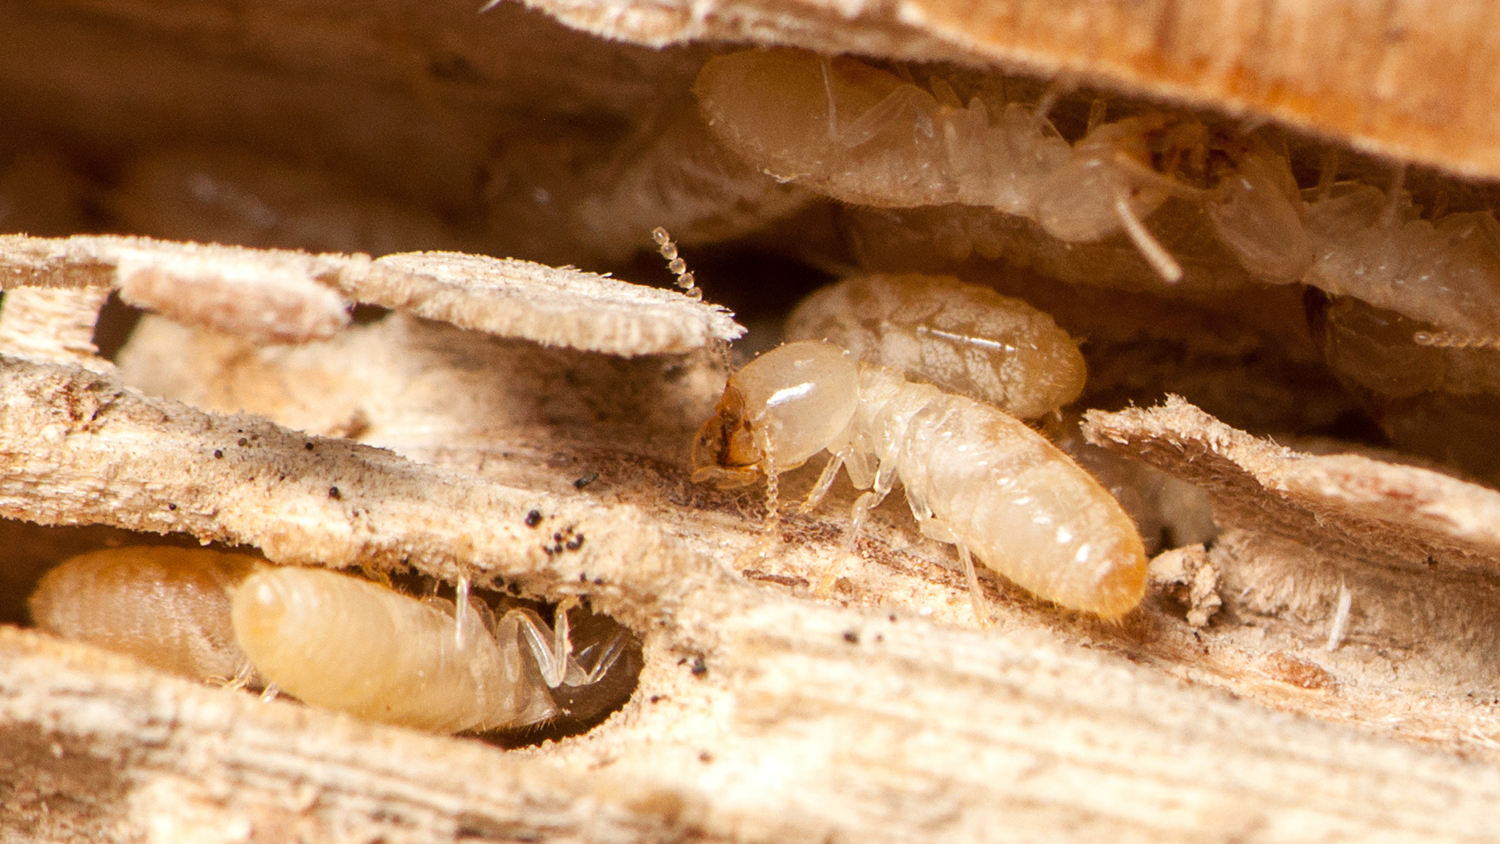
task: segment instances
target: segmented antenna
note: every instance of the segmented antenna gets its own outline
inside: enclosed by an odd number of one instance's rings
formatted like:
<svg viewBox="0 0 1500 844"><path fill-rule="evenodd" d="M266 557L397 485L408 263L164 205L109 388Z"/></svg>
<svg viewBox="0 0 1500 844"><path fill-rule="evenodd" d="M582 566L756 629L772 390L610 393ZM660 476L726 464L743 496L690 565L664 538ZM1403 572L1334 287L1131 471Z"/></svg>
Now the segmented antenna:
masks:
<svg viewBox="0 0 1500 844"><path fill-rule="evenodd" d="M702 291L696 285L693 273L687 271L686 263L679 255L676 245L672 240L668 232L663 227L656 227L652 232L653 239L659 247L659 251L662 257L668 261L668 270L677 276L676 285L683 290L686 295L696 301L702 301Z"/></svg>
<svg viewBox="0 0 1500 844"><path fill-rule="evenodd" d="M1437 348L1477 349L1500 349L1500 337L1467 336L1441 332L1418 331L1413 336L1413 341L1418 345Z"/></svg>

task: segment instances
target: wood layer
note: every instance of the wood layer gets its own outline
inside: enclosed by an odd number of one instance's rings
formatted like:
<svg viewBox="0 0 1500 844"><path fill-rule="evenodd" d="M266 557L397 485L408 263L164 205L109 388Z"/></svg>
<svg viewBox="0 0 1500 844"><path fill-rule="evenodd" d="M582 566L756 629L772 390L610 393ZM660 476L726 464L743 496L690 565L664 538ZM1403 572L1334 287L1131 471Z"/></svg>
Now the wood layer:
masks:
<svg viewBox="0 0 1500 844"><path fill-rule="evenodd" d="M1156 0L1146 3L1026 0L899 0L885 3L795 2L661 2L529 0L527 4L592 33L654 46L701 40L747 41L895 58L999 65L1028 74L1067 79L1138 95L1260 119L1268 118L1398 160L1431 165L1470 177L1500 178L1500 118L1493 106L1500 96L1500 12L1487 3L1408 0L1373 7L1355 0L1306 0L1302 2L1247 4L1231 0Z"/></svg>

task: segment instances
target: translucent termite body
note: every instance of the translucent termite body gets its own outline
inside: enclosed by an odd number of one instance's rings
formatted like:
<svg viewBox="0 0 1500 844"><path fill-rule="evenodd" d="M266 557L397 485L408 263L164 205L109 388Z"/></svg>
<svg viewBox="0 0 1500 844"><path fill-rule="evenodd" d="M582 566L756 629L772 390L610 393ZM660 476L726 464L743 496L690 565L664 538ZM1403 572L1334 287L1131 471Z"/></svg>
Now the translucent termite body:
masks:
<svg viewBox="0 0 1500 844"><path fill-rule="evenodd" d="M97 552L70 559L48 574L30 600L34 620L44 630L134 656L150 665L197 679L248 679L254 672L263 682L309 703L375 721L443 733L523 727L559 714L550 691L558 687L586 687L599 681L616 661L625 643L622 633L575 654L570 643L566 601L559 609L555 633L531 610L511 609L497 621L486 605L472 599L460 613L445 599L419 600L378 584L328 570L270 566L250 556L191 549L142 547Z"/></svg>
<svg viewBox="0 0 1500 844"><path fill-rule="evenodd" d="M984 79L967 103L939 76L917 81L849 58L828 58L797 50L753 50L716 57L705 65L696 84L701 110L716 138L756 167L844 202L885 210L933 208L936 215L905 215L901 224L922 226L940 260L962 260L972 250L986 257L1005 256L1084 283L1139 287L1134 268L1097 255L1029 244L1050 237L1067 246L1092 243L1123 233L1161 281L1191 280L1195 289L1224 293L1222 260L1238 265L1251 279L1267 283L1304 283L1336 296L1351 296L1426 324L1425 335L1437 346L1500 346L1500 225L1488 209L1420 217L1400 182L1386 190L1355 182L1336 183L1330 170L1319 187L1300 191L1286 154L1266 133L1154 109L1095 124L1071 146L1046 118L1053 96L1030 104L1007 99L1003 81ZM855 214L855 241L882 240L880 216ZM1185 253L1210 265L1186 273L1178 256ZM1033 225L1018 225L1002 215L1022 217ZM973 215L975 207L1004 213Z"/></svg>
<svg viewBox="0 0 1500 844"><path fill-rule="evenodd" d="M859 360L900 370L910 380L930 383L946 391L966 395L1021 418L1035 418L1074 401L1083 389L1087 367L1075 341L1047 314L1020 300L950 276L906 274L859 276L820 289L799 304L788 319L785 333L788 340L825 340L851 352Z"/></svg>
<svg viewBox="0 0 1500 844"><path fill-rule="evenodd" d="M229 591L263 563L246 555L167 547L128 547L85 553L48 572L27 602L35 625L48 632L131 656L160 670L200 680L215 679L225 681L249 677L247 658L236 644L231 626Z"/></svg>
<svg viewBox="0 0 1500 844"><path fill-rule="evenodd" d="M452 614L382 586L326 570L273 567L250 576L235 592L232 614L236 639L263 676L281 689L310 704L347 712L366 719L443 733L535 723L556 712L542 682L527 677L513 618L492 636L477 612L466 612L456 621Z"/></svg>
<svg viewBox="0 0 1500 844"><path fill-rule="evenodd" d="M717 57L706 64L695 86L705 119L721 142L767 172L846 202L886 209L955 204L985 207L1036 221L1045 233L1069 243L1092 242L1123 232L1163 280L1180 281L1184 270L1143 222L1173 196L1204 206L1217 238L1252 271L1280 278L1308 263L1296 187L1285 158L1260 138L1206 125L1191 116L1149 111L1095 127L1071 146L1047 120L1048 96L1034 106L1006 100L1002 85L988 84L965 105L951 85L934 76L928 90L893 73L847 58L826 58L796 50L750 51Z"/></svg>
<svg viewBox="0 0 1500 844"><path fill-rule="evenodd" d="M948 85L938 82L931 93L889 72L846 57L824 58L806 51L782 50L744 52L716 57L704 65L695 87L707 124L730 149L782 181L795 182L844 201L880 207L904 207L952 203L991 206L1017 214L1029 214L1035 203L1039 181L1067 161L1071 149L1046 120L1034 120L1030 109L997 101L993 107L977 97L966 108Z"/></svg>
<svg viewBox="0 0 1500 844"><path fill-rule="evenodd" d="M1487 338L1500 336L1500 225L1489 211L1454 212L1431 220L1417 218L1409 196L1397 186L1387 193L1368 185L1344 182L1326 191L1308 190L1307 227L1316 256L1303 281L1336 296L1351 296L1461 338Z"/></svg>
<svg viewBox="0 0 1500 844"><path fill-rule="evenodd" d="M1477 346L1450 346L1415 342L1428 327L1397 312L1375 307L1355 297L1309 297L1309 315L1314 334L1331 369L1363 404L1390 442L1404 450L1446 464L1493 485L1500 480L1500 458L1493 446L1500 431L1500 351Z"/></svg>
<svg viewBox="0 0 1500 844"><path fill-rule="evenodd" d="M771 480L827 449L833 456L803 506L816 507L842 466L857 488L869 490L856 501L851 533L858 531L870 509L879 504L899 480L924 536L956 545L978 608L981 604L971 556L1034 594L1063 606L1114 619L1134 608L1144 596L1146 565L1143 544L1129 516L1097 482L1038 433L994 407L926 385L910 383L896 370L861 363L833 343L805 341L786 344L749 363L731 378L715 414L700 430L692 447L693 479L728 486L748 485L763 476Z"/></svg>
<svg viewBox="0 0 1500 844"><path fill-rule="evenodd" d="M1338 297L1320 305L1312 323L1329 365L1346 380L1385 398L1402 398L1436 392L1464 395L1486 394L1500 396L1500 355L1488 348L1418 343L1415 336L1423 333L1425 325L1394 311L1378 308L1356 297Z"/></svg>

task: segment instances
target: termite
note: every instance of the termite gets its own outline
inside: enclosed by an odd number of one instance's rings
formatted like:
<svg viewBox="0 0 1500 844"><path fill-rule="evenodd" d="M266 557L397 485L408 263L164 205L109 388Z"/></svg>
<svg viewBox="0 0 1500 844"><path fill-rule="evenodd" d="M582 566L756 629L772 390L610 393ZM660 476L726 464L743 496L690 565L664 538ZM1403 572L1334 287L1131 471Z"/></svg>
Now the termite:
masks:
<svg viewBox="0 0 1500 844"><path fill-rule="evenodd" d="M1500 354L1484 345L1422 341L1431 334L1426 325L1394 311L1379 308L1355 297L1309 297L1311 323L1330 366L1345 379L1386 398L1403 398L1431 392L1471 395L1480 394L1500 395Z"/></svg>
<svg viewBox="0 0 1500 844"><path fill-rule="evenodd" d="M926 86L859 61L788 50L751 51L717 57L706 64L697 81L701 112L720 141L761 168L842 201L882 209L947 206L926 224L931 237L950 242L939 253L999 255L1010 245L1045 234L1071 247L1124 233L1161 280L1175 283L1187 277L1176 252L1203 253L1202 239L1214 241L1252 278L1269 283L1302 282L1339 296L1352 296L1431 325L1435 345L1486 345L1500 334L1500 224L1487 209L1418 218L1399 177L1388 191L1326 177L1319 188L1299 191L1287 154L1260 132L1151 108L1109 123L1092 114L1087 132L1070 146L1046 118L1054 96L1031 105L1007 100L1002 86L987 80L966 105L948 82L932 76ZM1059 275L1056 257L1032 246L1011 257ZM1094 283L1116 283L1110 261L1077 256ZM978 206L1033 221L1040 231L996 218L974 217L960 206ZM1190 275L1195 288L1223 289L1213 268ZM1151 220L1174 201L1192 212ZM1146 223L1158 229L1183 228L1158 237ZM1179 240L1175 250L1161 240Z"/></svg>
<svg viewBox="0 0 1500 844"><path fill-rule="evenodd" d="M1047 119L1051 97L1032 106L1010 101L990 83L965 105L950 84L933 76L927 90L894 74L848 58L827 58L796 50L750 51L717 57L706 64L695 85L704 117L722 143L782 180L798 182L842 201L883 208L955 205L980 206L1035 220L1046 233L1068 243L1089 243L1123 232L1161 278L1173 283L1183 279L1183 267L1146 227L1144 220L1174 196L1204 207L1217 237L1250 271L1280 277L1307 264L1295 185L1285 158L1257 137L1207 125L1190 116L1152 110L1093 127L1071 147Z"/></svg>
<svg viewBox="0 0 1500 844"><path fill-rule="evenodd" d="M788 319L785 334L789 340L822 339L842 347L862 361L899 369L911 380L928 382L946 391L965 395L1021 418L1036 418L1075 400L1083 389L1087 367L1075 341L1045 313L1020 300L950 276L908 274L859 276L820 289L799 304Z"/></svg>
<svg viewBox="0 0 1500 844"><path fill-rule="evenodd" d="M747 364L730 379L715 413L699 430L692 447L693 479L728 486L749 485L764 476L773 491L777 477L825 450L833 454L802 507L810 510L822 499L842 466L862 494L854 505L851 542L868 514L900 482L923 535L957 547L980 621L988 621L972 557L1036 595L1067 607L1114 620L1135 607L1144 595L1146 564L1143 544L1129 516L1097 482L1037 432L994 407L923 384L910 383L896 370L860 363L846 350L820 340L787 343Z"/></svg>
<svg viewBox="0 0 1500 844"><path fill-rule="evenodd" d="M30 601L35 622L44 630L132 655L153 666L199 679L247 678L252 670L267 684L309 703L381 722L441 732L513 729L546 720L559 713L550 690L587 688L603 678L626 647L623 631L575 653L570 641L566 602L559 606L554 630L528 609L510 609L497 621L484 603L466 599L464 613L443 599L418 600L380 584L325 570L270 566L246 555L187 549L142 547L97 552L68 560L47 575ZM215 659L196 658L200 639L214 643Z"/></svg>
<svg viewBox="0 0 1500 844"><path fill-rule="evenodd" d="M1489 211L1469 211L1443 215L1432 220L1418 218L1409 196L1398 181L1386 192L1368 185L1346 182L1308 191L1307 226L1316 257L1303 281L1336 296L1350 296L1425 324L1408 339L1419 342L1418 332L1437 340L1425 345L1484 345L1476 340L1500 335L1500 225Z"/></svg>
<svg viewBox="0 0 1500 844"><path fill-rule="evenodd" d="M993 117L984 98L975 98L966 108L948 84L935 80L931 93L893 74L850 58L825 58L801 50L746 51L717 57L706 63L695 85L703 115L716 136L734 152L783 181L800 183L840 200L879 207L904 207L950 203L985 205L1024 215L1035 204L1036 182L1068 160L1069 147L1045 119L1037 121L1025 107L998 102Z"/></svg>
<svg viewBox="0 0 1500 844"><path fill-rule="evenodd" d="M1500 459L1493 447L1500 425L1500 352L1482 345L1423 343L1417 338L1433 333L1428 325L1352 297L1329 298L1315 293L1308 296L1310 323L1330 368L1359 397L1387 437L1402 449L1445 463L1492 484L1500 477Z"/></svg>

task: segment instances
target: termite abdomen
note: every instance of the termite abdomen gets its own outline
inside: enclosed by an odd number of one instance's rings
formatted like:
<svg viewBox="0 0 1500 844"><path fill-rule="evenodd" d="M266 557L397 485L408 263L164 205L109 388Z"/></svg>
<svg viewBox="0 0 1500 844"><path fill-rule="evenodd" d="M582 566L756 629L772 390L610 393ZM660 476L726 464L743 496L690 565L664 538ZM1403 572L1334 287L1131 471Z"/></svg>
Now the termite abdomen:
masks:
<svg viewBox="0 0 1500 844"><path fill-rule="evenodd" d="M35 625L48 632L134 657L155 668L200 680L217 679L228 681L248 673L245 656L235 643L231 624L228 591L261 564L249 555L167 547L128 547L91 552L69 559L45 575L28 602Z"/></svg>
<svg viewBox="0 0 1500 844"><path fill-rule="evenodd" d="M521 656L515 630L498 630L500 645L475 612L459 613L462 630L456 632L454 615L379 585L325 570L280 568L262 571L247 579L236 591L233 604L234 631L241 646L267 681L308 703L345 711L371 720L448 733L489 726L514 725L544 719L553 713L545 685Z"/></svg>
<svg viewBox="0 0 1500 844"><path fill-rule="evenodd" d="M789 318L786 333L789 340L822 339L846 349L862 362L900 369L910 380L923 382L988 403L1020 418L1035 418L1074 401L1082 391L1086 374L1084 359L1073 339L1046 314L1023 301L950 276L908 274L857 276L820 289L802 302Z"/></svg>

